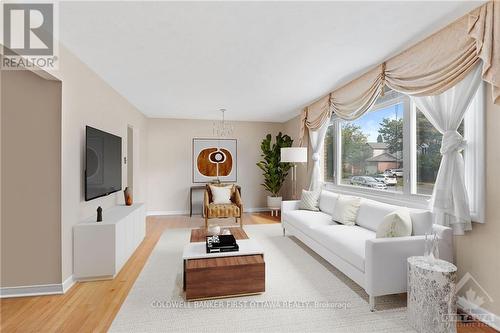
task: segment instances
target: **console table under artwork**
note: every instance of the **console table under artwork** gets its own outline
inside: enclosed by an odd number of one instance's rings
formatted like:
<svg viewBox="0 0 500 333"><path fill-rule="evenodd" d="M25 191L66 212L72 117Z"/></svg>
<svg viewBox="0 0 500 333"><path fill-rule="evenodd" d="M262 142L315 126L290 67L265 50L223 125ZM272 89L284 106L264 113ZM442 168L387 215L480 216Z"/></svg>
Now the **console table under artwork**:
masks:
<svg viewBox="0 0 500 333"><path fill-rule="evenodd" d="M455 291L457 266L443 260L429 260L422 256L417 256L408 258L408 289L407 310L409 323L417 332L424 333L440 333L444 332L451 333L456 333L456 319L457 309Z"/></svg>

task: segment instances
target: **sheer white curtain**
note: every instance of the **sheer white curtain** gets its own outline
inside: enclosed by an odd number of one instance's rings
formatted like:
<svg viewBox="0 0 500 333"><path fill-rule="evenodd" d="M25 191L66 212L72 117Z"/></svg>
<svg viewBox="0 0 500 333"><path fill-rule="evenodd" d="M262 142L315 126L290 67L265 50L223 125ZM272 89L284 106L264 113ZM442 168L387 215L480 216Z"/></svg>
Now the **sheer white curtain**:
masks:
<svg viewBox="0 0 500 333"><path fill-rule="evenodd" d="M465 185L464 161L461 153L466 145L464 138L457 131L464 117L465 113L481 82L481 65L476 65L466 78L450 89L439 95L419 97L411 97L417 106L436 129L443 134L441 150L442 158L434 188L430 206L436 217L436 223L452 227L455 234L462 235L466 231L471 229L471 222L469 202Z"/></svg>
<svg viewBox="0 0 500 333"><path fill-rule="evenodd" d="M325 121L323 125L319 129L315 131L309 130L310 146L311 144L313 166L310 181L309 190L314 190L318 189L321 185L321 152L323 151L324 141L328 127L330 121Z"/></svg>

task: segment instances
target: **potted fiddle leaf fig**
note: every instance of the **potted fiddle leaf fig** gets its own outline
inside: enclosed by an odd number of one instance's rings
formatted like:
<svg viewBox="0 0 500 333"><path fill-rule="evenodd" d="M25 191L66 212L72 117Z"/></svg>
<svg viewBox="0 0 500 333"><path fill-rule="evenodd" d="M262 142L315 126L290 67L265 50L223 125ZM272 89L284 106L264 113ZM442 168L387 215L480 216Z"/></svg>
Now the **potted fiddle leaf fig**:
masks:
<svg viewBox="0 0 500 333"><path fill-rule="evenodd" d="M263 171L264 181L261 185L271 194L267 198L267 204L270 209L279 209L281 206L282 197L278 195L292 165L291 163L281 163L281 159L280 154L281 148L291 147L293 142L290 136L280 133L275 137L275 141L273 144L271 134L267 134L261 144L261 154L262 160L255 164Z"/></svg>

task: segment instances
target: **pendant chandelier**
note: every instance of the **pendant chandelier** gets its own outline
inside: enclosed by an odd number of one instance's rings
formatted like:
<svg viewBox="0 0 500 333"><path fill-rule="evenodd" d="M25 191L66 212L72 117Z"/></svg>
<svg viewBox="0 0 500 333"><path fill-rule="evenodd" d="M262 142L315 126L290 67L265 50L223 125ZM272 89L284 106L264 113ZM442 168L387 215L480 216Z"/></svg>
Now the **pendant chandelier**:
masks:
<svg viewBox="0 0 500 333"><path fill-rule="evenodd" d="M233 134L234 128L232 124L228 122L225 121L225 113L226 109L221 109L219 110L222 114L222 119L220 120L214 120L213 123L213 135L216 137L225 137L230 136Z"/></svg>

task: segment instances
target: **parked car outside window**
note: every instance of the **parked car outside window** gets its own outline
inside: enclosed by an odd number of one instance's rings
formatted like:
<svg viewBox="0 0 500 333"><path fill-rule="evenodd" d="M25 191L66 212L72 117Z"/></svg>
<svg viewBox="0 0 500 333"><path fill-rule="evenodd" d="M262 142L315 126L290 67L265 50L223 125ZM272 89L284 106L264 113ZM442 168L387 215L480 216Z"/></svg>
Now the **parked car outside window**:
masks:
<svg viewBox="0 0 500 333"><path fill-rule="evenodd" d="M351 185L363 186L378 189L387 189L387 185L383 182L376 181L378 180L373 177L369 176L353 176L350 181Z"/></svg>
<svg viewBox="0 0 500 333"><path fill-rule="evenodd" d="M385 169L384 175L387 175L395 177L403 177L403 169L387 169L386 171Z"/></svg>
<svg viewBox="0 0 500 333"><path fill-rule="evenodd" d="M377 181L378 181L382 182L388 186L393 186L397 185L397 181L396 177L392 176L393 175L380 174L374 177Z"/></svg>

